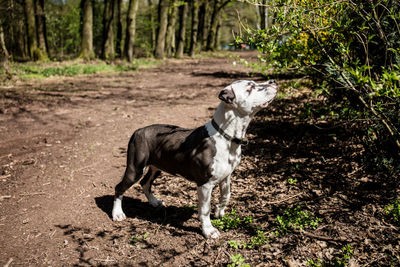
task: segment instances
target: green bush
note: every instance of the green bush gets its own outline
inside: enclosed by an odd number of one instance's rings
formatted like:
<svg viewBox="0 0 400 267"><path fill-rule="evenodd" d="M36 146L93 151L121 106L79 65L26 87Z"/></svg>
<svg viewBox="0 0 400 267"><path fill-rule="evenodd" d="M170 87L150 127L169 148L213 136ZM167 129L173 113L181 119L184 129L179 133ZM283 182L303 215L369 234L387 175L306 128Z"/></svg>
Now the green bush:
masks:
<svg viewBox="0 0 400 267"><path fill-rule="evenodd" d="M258 30L246 29L247 36L239 36L235 39L238 44L247 43L257 48L260 53L261 63L266 71L272 67L281 70L290 69L305 72L313 77L314 81L318 83L328 85L328 95L343 109L351 110L353 114L364 114L363 119L373 126L378 126L377 137L374 143L368 144L374 146L376 151L382 150L384 146L379 145L387 142L387 152L397 146L397 154L400 154L400 122L399 118L400 100L400 2L388 0L345 0L341 1L331 0L256 0L252 2L266 4L269 8L269 14L274 14L270 19L272 26L264 30ZM339 110L336 114L340 115L343 111Z"/></svg>

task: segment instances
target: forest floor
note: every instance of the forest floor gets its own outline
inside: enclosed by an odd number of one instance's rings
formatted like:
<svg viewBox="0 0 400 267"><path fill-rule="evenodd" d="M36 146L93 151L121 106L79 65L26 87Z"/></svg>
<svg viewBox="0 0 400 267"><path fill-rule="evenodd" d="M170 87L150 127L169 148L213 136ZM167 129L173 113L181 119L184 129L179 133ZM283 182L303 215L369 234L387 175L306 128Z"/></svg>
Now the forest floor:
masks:
<svg viewBox="0 0 400 267"><path fill-rule="evenodd" d="M250 69L233 63L234 58L211 57L197 59L167 60L162 65L137 71L14 81L12 85L0 87L0 265L15 266L221 266L229 264L258 266L317 266L321 265L380 266L398 265L400 257L400 229L384 213L384 206L400 194L398 185L369 170L365 163L365 149L361 141L359 128L324 120L301 119L305 107L326 105L322 97L313 97L311 90L304 86L290 86L300 81L294 77L282 75L274 77L281 86L281 93L265 111L260 112L252 123L248 132L250 144L243 148L242 162L232 176L232 195L228 210L234 209L237 214L218 240L207 240L201 235L197 213L197 201L195 185L183 179L164 174L156 180L153 189L155 196L164 201L166 207L155 209L148 204L138 183L125 194L123 205L127 218L124 222L113 222L110 218L115 185L120 181L125 165L127 143L134 130L153 123L168 123L190 128L202 125L210 119L219 101L217 97L220 90L237 79L266 80L262 76L252 74ZM256 55L251 52L235 53L249 61L256 60ZM213 204L218 198L218 188L213 193Z"/></svg>

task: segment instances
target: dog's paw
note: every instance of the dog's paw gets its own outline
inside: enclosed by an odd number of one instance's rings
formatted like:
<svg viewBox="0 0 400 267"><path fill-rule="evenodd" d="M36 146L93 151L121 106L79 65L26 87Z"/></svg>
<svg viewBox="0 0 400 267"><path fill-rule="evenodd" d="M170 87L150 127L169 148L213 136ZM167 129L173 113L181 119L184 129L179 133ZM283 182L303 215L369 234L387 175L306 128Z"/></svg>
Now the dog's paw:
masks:
<svg viewBox="0 0 400 267"><path fill-rule="evenodd" d="M215 228L211 226L212 227L204 228L203 229L203 233L206 238L211 238L216 239L220 237L220 235L219 231Z"/></svg>
<svg viewBox="0 0 400 267"><path fill-rule="evenodd" d="M113 221L124 221L122 220L126 219L126 215L121 211L114 211L113 209L112 215Z"/></svg>

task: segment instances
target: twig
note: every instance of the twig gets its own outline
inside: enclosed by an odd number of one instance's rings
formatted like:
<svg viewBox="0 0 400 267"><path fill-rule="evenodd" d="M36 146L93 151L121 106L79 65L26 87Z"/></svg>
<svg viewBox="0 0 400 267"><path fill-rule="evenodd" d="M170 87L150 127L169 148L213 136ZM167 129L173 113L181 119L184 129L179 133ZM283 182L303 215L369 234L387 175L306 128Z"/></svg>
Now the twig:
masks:
<svg viewBox="0 0 400 267"><path fill-rule="evenodd" d="M4 199L8 199L12 197L11 195L6 195L4 196L0 196L0 201Z"/></svg>
<svg viewBox="0 0 400 267"><path fill-rule="evenodd" d="M109 257L106 258L108 259L94 259L95 261L110 262L115 262L115 260L113 259L109 259Z"/></svg>
<svg viewBox="0 0 400 267"><path fill-rule="evenodd" d="M338 242L347 242L352 241L345 238L334 238L326 236L317 235L303 230L302 231L296 230L298 229L293 229L294 232L298 234L300 234L313 238L329 242L337 243Z"/></svg>
<svg viewBox="0 0 400 267"><path fill-rule="evenodd" d="M56 230L54 230L49 236L50 238L54 238L53 237L56 232Z"/></svg>
<svg viewBox="0 0 400 267"><path fill-rule="evenodd" d="M10 258L6 264L5 263L4 267L9 267L12 262L13 262L13 258Z"/></svg>
<svg viewBox="0 0 400 267"><path fill-rule="evenodd" d="M283 199L275 201L270 202L266 202L264 206L268 204L277 204L288 201L289 200L297 197L302 195L304 193L300 193L298 194L297 194L293 196Z"/></svg>
<svg viewBox="0 0 400 267"><path fill-rule="evenodd" d="M19 195L22 196L30 196L41 195L45 195L48 193L42 192L35 192L33 193L23 193Z"/></svg>
<svg viewBox="0 0 400 267"><path fill-rule="evenodd" d="M217 266L217 261L218 261L222 251L224 248L224 246L221 246L218 250L217 256L216 257L214 261L214 266Z"/></svg>
<svg viewBox="0 0 400 267"><path fill-rule="evenodd" d="M0 176L0 179L6 179L12 176L10 175L12 174L6 174L8 175L4 175Z"/></svg>

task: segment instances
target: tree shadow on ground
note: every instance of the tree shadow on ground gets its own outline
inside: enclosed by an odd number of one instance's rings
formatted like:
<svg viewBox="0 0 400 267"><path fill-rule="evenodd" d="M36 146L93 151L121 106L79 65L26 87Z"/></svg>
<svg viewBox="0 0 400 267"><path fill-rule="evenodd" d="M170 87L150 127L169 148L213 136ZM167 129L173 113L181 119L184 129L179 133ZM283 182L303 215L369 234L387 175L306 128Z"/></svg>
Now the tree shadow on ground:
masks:
<svg viewBox="0 0 400 267"><path fill-rule="evenodd" d="M394 238L395 228L382 226L386 224L382 208L398 196L399 180L371 167L366 157L367 148L363 139L367 126L360 123L347 124L337 120L324 119L298 118L305 103L311 104L311 109L319 109L323 103L319 102L311 103L308 99L294 98L277 100L267 109L261 111L250 125L248 132L250 139L249 145L243 148L243 160L254 168L245 168L235 172L238 178L246 177L255 179L255 195L241 199L260 224L268 225L268 231L273 231L277 226L275 219L277 215L282 215L286 209L299 206L320 218L322 227L316 231L315 237L310 239L318 240L318 236L335 243L338 250L346 243L366 252L388 245L395 247L400 238ZM287 235L292 245L289 249L282 247L288 257L295 250L304 245L305 236L293 232ZM363 243L365 239L374 241L368 244ZM291 113L287 114L288 109Z"/></svg>
<svg viewBox="0 0 400 267"><path fill-rule="evenodd" d="M182 230L196 233L201 234L200 228L184 226L183 223L191 219L196 211L195 209L188 207L163 206L155 208L150 205L146 202L142 202L141 200L135 199L125 196L124 197L122 203L124 212L127 218L136 218L154 223L165 225L170 225L177 228ZM112 219L112 211L114 196L108 195L104 196L95 198L96 205Z"/></svg>
<svg viewBox="0 0 400 267"><path fill-rule="evenodd" d="M134 223L125 224L115 223L103 229L95 229L83 226L76 226L69 224L54 226L63 231L63 235L69 238L70 241L65 240L63 246L68 247L72 247L79 255L78 262L72 266L120 266L120 263L114 258L110 259L100 258L96 257L98 249L92 249L102 247L107 248L114 247L118 250L118 246L123 248L127 245L131 246L133 251L135 246L139 246L142 253L149 251L157 255L161 255L164 261L168 261L180 254L174 248L170 249L162 247L155 241L146 239L146 231L153 231L159 227L157 225L168 226L171 236L181 237L183 235L187 235L187 232L192 232L201 235L200 228L196 227L185 226L182 224L191 218L196 211L191 208L170 206L166 207L154 208L147 203L125 196L123 200L124 211L128 219L135 218L145 221L138 225ZM113 196L109 195L94 198L96 205L111 219L111 214L113 202ZM145 261L143 264L148 265Z"/></svg>
<svg viewBox="0 0 400 267"><path fill-rule="evenodd" d="M260 156L268 168L268 173L282 173L286 177L298 177L299 182L307 181L312 189L318 189L329 195L339 193L346 196L348 206L357 207L378 201L384 203L396 196L397 187L399 183L398 179L392 179L381 173L375 172L368 168L365 156L365 144L362 140L366 129L358 124L351 127L332 121L300 121L293 118L289 119L271 120L267 118L274 118L273 111L262 111L252 123L249 128L248 133L257 137L244 150L243 154L254 157ZM286 101L282 103L278 101L277 106L294 104ZM298 103L294 98L293 102Z"/></svg>

